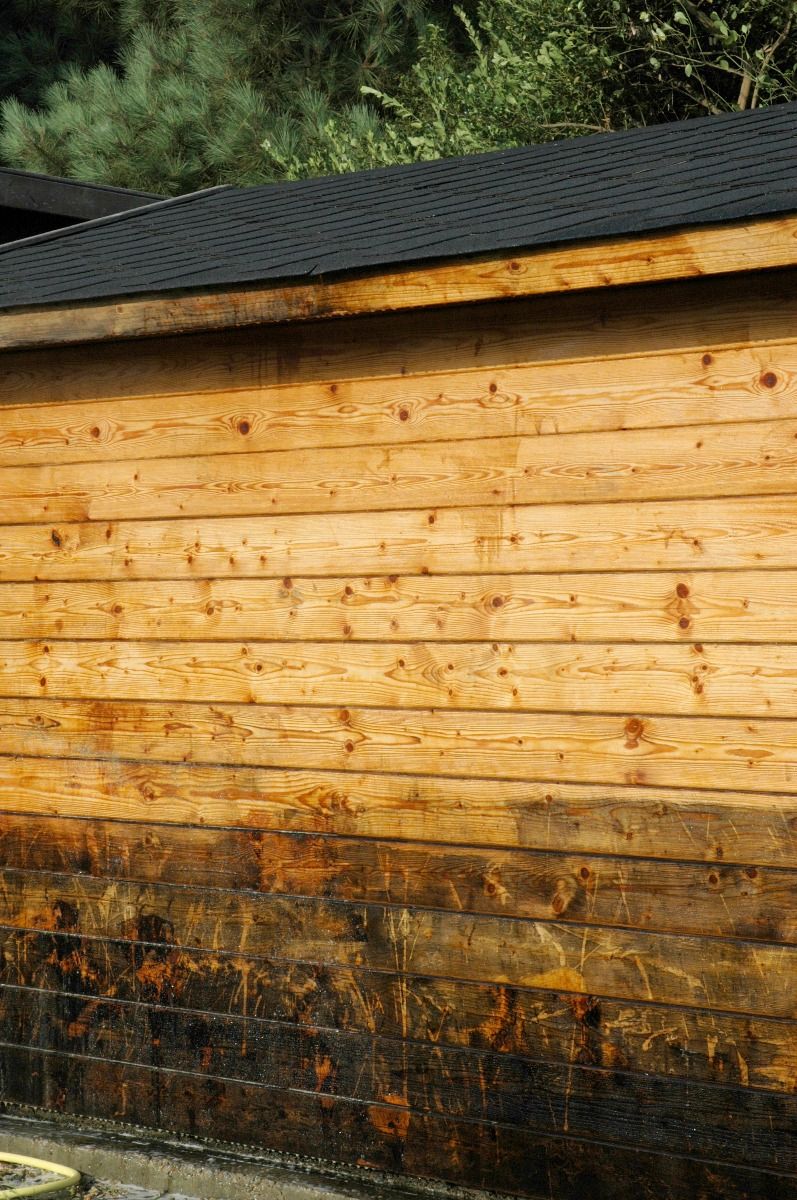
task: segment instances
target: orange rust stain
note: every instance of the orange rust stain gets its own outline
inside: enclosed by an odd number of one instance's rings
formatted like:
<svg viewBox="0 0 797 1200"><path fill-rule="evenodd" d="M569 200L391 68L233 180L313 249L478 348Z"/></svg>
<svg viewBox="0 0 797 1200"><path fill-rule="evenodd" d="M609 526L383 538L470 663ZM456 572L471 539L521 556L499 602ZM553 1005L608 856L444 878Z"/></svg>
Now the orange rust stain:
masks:
<svg viewBox="0 0 797 1200"><path fill-rule="evenodd" d="M327 1055L320 1059L317 1055L314 1068L316 1077L316 1086L315 1090L319 1092L323 1090L327 1082L334 1074L334 1066L332 1061Z"/></svg>
<svg viewBox="0 0 797 1200"><path fill-rule="evenodd" d="M385 1102L397 1106L394 1110L375 1105L369 1107L368 1112L369 1118L373 1126L380 1132L386 1135L396 1136L404 1140L408 1134L411 1118L411 1114L406 1109L407 1101L403 1097L388 1093L385 1097Z"/></svg>
<svg viewBox="0 0 797 1200"><path fill-rule="evenodd" d="M585 993L587 989L584 977L578 971L568 967L554 969L531 977L524 981L527 986L539 987L550 990Z"/></svg>

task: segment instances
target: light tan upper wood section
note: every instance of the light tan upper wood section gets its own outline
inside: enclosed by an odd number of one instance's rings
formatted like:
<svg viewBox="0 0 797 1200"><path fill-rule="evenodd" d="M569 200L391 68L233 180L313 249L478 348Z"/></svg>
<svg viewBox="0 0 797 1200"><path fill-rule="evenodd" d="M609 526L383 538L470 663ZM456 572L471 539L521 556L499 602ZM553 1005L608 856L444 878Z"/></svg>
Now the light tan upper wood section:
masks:
<svg viewBox="0 0 797 1200"><path fill-rule="evenodd" d="M533 848L723 863L757 864L797 868L797 797L789 795L510 781L315 770L293 770L169 763L19 757L0 759L0 810L39 816L101 818L157 824L236 827L372 838L395 838L428 843Z"/></svg>
<svg viewBox="0 0 797 1200"><path fill-rule="evenodd" d="M66 582L0 584L0 638L244 640L253 636L265 641L452 641L627 642L693 641L797 643L797 571L702 571L548 575L391 576L260 580L202 580Z"/></svg>
<svg viewBox="0 0 797 1200"><path fill-rule="evenodd" d="M778 421L580 434L554 438L485 438L404 446L322 448L123 463L88 463L0 468L0 508L4 522L119 520L131 515L141 518L367 511L427 507L553 503L797 493L797 419Z"/></svg>
<svg viewBox="0 0 797 1200"><path fill-rule="evenodd" d="M0 406L0 466L130 460L138 462L151 458L261 452L326 447L447 441L454 437L532 437L560 433L594 432L797 418L797 341L777 341L770 345L632 354L581 361L543 361L517 365L394 376L309 381L278 386L234 388L232 379L225 390L140 397L94 402ZM547 444L536 453L549 456L555 451Z"/></svg>
<svg viewBox="0 0 797 1200"><path fill-rule="evenodd" d="M242 703L355 704L379 707L575 712L625 712L797 718L797 646L701 644L659 645L451 644L145 642L67 641L30 643L17 641L0 644L0 679L6 696L67 696L114 700L194 700Z"/></svg>
<svg viewBox="0 0 797 1200"><path fill-rule="evenodd" d="M515 713L373 709L41 699L0 699L0 744L5 755L100 758L288 768L292 770L340 770L579 783L797 793L797 722L790 720Z"/></svg>
<svg viewBox="0 0 797 1200"><path fill-rule="evenodd" d="M133 521L0 526L0 581L281 577L293 575L338 576L346 572L385 574L531 573L535 572L789 568L797 562L797 504L793 495L749 498L476 508L190 520Z"/></svg>
<svg viewBox="0 0 797 1200"><path fill-rule="evenodd" d="M506 256L483 256L461 261L345 277L339 280L222 291L217 289L190 294L168 294L137 299L13 311L0 316L0 348L75 343L287 322L515 297L679 279L792 265L796 259L797 223L793 217L780 217L607 241L591 242Z"/></svg>

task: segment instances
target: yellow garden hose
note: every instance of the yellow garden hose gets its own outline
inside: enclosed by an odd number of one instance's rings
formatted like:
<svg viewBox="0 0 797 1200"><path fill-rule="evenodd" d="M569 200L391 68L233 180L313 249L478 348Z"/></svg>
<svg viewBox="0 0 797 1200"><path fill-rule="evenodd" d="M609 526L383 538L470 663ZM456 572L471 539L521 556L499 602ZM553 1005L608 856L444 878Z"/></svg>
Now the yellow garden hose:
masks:
<svg viewBox="0 0 797 1200"><path fill-rule="evenodd" d="M30 1197L38 1197L57 1194L77 1185L80 1180L80 1173L70 1167L26 1156L0 1152L0 1162L32 1168L60 1176L52 1180L0 1190L0 1200L26 1200Z"/></svg>

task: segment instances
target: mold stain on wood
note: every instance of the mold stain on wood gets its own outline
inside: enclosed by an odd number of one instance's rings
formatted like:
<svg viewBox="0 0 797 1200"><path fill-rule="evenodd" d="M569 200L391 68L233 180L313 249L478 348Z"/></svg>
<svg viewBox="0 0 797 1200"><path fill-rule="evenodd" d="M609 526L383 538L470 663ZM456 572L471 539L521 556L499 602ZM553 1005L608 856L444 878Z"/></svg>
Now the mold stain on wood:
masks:
<svg viewBox="0 0 797 1200"><path fill-rule="evenodd" d="M793 272L750 274L743 294L710 280L345 319L236 332L9 352L0 362L0 1099L77 1115L98 1116L527 1197L686 1200L797 1200L797 361ZM515 291L530 266L520 261L517 275L480 268L467 286Z"/></svg>

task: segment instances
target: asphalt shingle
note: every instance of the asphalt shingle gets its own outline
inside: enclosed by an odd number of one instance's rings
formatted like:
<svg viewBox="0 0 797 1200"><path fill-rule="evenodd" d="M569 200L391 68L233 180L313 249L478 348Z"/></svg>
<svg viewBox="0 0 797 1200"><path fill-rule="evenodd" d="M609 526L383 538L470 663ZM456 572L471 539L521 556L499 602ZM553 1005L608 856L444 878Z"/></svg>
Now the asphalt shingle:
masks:
<svg viewBox="0 0 797 1200"><path fill-rule="evenodd" d="M488 253L512 252L582 239L601 239L703 224L797 212L797 102L770 108L461 158L253 188L219 188L0 247L0 309L196 289L229 288Z"/></svg>

